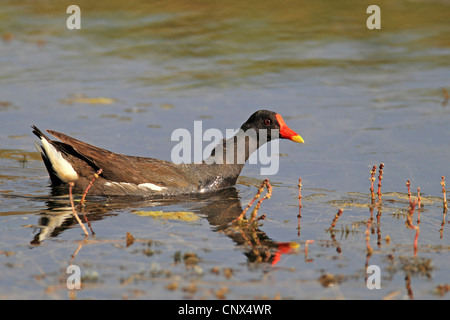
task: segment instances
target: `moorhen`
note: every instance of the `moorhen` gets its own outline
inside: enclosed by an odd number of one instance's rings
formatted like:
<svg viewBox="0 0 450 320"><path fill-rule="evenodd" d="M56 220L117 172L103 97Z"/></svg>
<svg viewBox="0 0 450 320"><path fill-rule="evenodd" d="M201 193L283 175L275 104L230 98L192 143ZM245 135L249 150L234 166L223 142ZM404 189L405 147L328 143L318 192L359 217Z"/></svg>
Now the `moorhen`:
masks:
<svg viewBox="0 0 450 320"><path fill-rule="evenodd" d="M225 139L213 149L211 156L200 163L176 164L172 162L150 158L118 154L89 144L52 130L46 131L63 142L52 141L40 130L36 126L32 126L33 132L41 141L41 145L36 146L41 155L50 177L53 187L73 182L76 190L85 190L98 170L103 170L89 190L90 195L129 195L138 196L175 195L206 192L216 190L234 185L245 163L249 157L258 147L271 140L279 138L289 139L295 142L303 143L303 138L288 127L281 116L273 111L259 110L253 114L241 127L237 134L229 139ZM246 137L244 145L235 142L242 136ZM233 148L233 152L229 152L234 159L227 159L227 149ZM271 137L272 129L276 129L277 136ZM236 161L240 156L244 161ZM252 132L256 134L247 134Z"/></svg>

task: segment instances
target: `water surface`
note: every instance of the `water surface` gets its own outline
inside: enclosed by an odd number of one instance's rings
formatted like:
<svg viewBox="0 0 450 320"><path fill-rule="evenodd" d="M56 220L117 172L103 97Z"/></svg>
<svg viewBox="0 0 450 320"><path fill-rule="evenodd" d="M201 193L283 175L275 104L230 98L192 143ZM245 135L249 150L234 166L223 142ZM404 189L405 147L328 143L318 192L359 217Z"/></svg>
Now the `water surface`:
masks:
<svg viewBox="0 0 450 320"><path fill-rule="evenodd" d="M68 2L43 1L22 3L5 1L0 16L0 93L0 218L2 229L0 236L0 297L6 299L132 298L147 299L177 299L181 298L232 299L276 298L287 299L448 299L448 295L438 289L450 281L447 271L449 260L448 216L443 216L441 176L449 177L450 106L444 96L449 90L449 5L444 1L378 1L382 14L382 30L366 29L366 8L373 3L357 1L298 1L270 2L157 1L148 3L133 1L77 2L82 12L82 30L67 30L66 25ZM236 129L255 111L262 108L276 110L307 142L303 145L280 141L280 171L269 178L273 187L273 197L263 202L259 214L267 214L257 228L232 228L223 226L240 212L254 196L262 180L258 165L246 165L235 188L213 197L184 199L177 201L131 201L91 198L84 209L96 235L86 238L72 217L67 195L53 195L44 165L34 147L30 125L53 129L116 152L170 160L172 130L179 128L193 129L194 120L203 120L203 128ZM418 186L423 194L417 254L413 247L415 231L404 227L409 205L405 183L410 178L415 198ZM370 168L384 162L383 203L373 207L370 194ZM193 221L154 219L143 211L193 212L200 218ZM67 268L72 263L82 269L83 290L67 290ZM381 290L368 290L366 268L373 263L381 268ZM300 176L303 183L300 221L297 184ZM334 226L329 230L339 208L345 209ZM367 256L366 230L373 253ZM136 239L127 247L126 232Z"/></svg>

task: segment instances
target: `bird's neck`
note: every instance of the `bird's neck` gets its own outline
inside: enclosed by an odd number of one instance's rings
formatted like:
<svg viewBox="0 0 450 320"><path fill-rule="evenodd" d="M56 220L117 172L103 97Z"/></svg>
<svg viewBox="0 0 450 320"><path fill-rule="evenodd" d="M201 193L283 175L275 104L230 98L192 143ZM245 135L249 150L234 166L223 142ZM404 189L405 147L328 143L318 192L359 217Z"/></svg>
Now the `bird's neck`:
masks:
<svg viewBox="0 0 450 320"><path fill-rule="evenodd" d="M256 151L259 147L267 142L262 139L259 139L255 130L246 130L248 131L239 130L232 138L224 139L211 151L211 156L204 160L204 163L209 164L219 164L234 165L242 169L251 154Z"/></svg>
<svg viewBox="0 0 450 320"><path fill-rule="evenodd" d="M202 162L199 174L205 179L201 179L201 187L207 189L228 187L235 184L246 162L249 158L251 154L255 152L259 147L266 143L266 139L259 138L254 129L245 131L241 130L232 137L228 139L223 139L212 151L210 156Z"/></svg>

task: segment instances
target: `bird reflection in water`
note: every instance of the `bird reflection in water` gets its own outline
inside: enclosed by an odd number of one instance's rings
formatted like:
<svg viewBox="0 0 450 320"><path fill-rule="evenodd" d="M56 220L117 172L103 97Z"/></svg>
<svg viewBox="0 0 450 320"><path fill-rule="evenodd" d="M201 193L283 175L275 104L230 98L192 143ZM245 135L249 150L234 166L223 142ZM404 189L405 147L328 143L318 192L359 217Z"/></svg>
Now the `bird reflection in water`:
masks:
<svg viewBox="0 0 450 320"><path fill-rule="evenodd" d="M168 207L179 204L193 203L190 210L195 212L200 217L205 217L214 232L223 233L242 249L249 263L255 264L262 263L276 265L283 254L290 254L298 252L299 244L294 242L278 242L272 239L263 231L259 229L261 221L264 217L254 218L250 224L245 218L237 224L236 219L242 216L243 210L238 192L233 186L207 195L200 195L172 198L163 198L153 199L133 197L115 197L91 196L82 208L78 208L79 212L85 216L93 227L92 234L95 229L95 223L111 216L117 216L121 210L127 209L132 211L136 208L162 206ZM57 187L52 187L52 195L46 199L47 209L39 214L38 231L34 236L31 242L32 245L37 245L49 238L59 237L65 230L79 226L72 212L70 201L65 188Z"/></svg>

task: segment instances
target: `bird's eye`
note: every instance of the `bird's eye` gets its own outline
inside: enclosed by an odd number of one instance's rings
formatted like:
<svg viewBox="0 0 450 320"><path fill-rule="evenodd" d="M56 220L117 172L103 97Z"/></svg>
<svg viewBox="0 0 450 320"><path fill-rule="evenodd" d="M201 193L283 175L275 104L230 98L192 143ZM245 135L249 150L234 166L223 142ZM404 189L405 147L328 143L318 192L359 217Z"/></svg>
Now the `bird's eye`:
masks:
<svg viewBox="0 0 450 320"><path fill-rule="evenodd" d="M270 119L265 119L264 122L265 125L271 125L272 124L272 120Z"/></svg>

